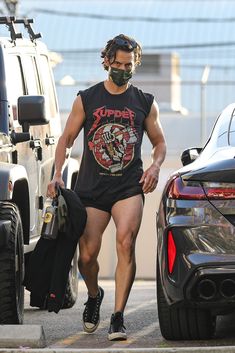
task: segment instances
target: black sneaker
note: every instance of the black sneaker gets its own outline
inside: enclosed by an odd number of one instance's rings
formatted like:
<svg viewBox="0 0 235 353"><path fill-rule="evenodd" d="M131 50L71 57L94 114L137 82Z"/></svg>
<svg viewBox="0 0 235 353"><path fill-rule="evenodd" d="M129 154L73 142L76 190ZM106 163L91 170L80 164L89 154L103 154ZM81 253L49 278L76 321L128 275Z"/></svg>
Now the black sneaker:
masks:
<svg viewBox="0 0 235 353"><path fill-rule="evenodd" d="M95 298L88 296L88 300L87 301L84 305L86 306L84 311L83 314L83 327L85 332L90 333L94 332L97 328L99 324L100 320L100 308L104 295L104 291L100 286L99 288L99 292Z"/></svg>
<svg viewBox="0 0 235 353"><path fill-rule="evenodd" d="M110 326L108 334L108 338L110 341L117 340L126 340L127 338L127 336L125 330L126 329L124 325L123 314L122 312L117 312L114 314L112 314L111 319Z"/></svg>

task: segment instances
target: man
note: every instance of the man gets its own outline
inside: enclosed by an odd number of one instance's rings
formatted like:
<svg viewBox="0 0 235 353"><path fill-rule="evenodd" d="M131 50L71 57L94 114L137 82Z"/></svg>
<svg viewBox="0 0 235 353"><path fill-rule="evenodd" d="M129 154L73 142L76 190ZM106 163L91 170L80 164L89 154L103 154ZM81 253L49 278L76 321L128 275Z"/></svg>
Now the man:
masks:
<svg viewBox="0 0 235 353"><path fill-rule="evenodd" d="M133 39L121 34L108 41L105 48L101 53L104 69L108 71L108 79L80 92L75 100L64 131L59 140L55 156L55 173L52 181L48 186L48 196L55 196L55 182L63 187L62 172L66 154L66 148L71 148L82 127L84 131L84 149L78 178L76 186L76 190L87 210L88 219L84 233L79 242L80 254L78 263L80 272L84 279L88 290L88 297L83 315L83 322L84 330L89 333L93 332L97 329L100 318L100 307L104 294L103 289L98 286L98 276L99 266L97 259L101 245L102 235L112 216L116 227L116 244L118 261L115 276L115 300L114 313L112 314L108 336L109 340L121 340L127 338L124 323L123 315L126 304L135 276L136 269L135 254L135 244L142 217L144 195L155 190L158 180L160 167L165 157L166 147L164 138L158 115L158 107L152 95L143 92L129 83L130 78L141 61L141 46ZM152 155L152 164L143 172L141 156L141 142L145 130L153 146Z"/></svg>

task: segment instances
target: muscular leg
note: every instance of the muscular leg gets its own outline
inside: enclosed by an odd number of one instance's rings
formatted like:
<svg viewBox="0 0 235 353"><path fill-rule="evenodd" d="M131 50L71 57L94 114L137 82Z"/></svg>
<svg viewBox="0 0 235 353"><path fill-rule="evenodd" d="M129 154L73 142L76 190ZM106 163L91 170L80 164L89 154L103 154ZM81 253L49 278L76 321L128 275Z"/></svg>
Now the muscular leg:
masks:
<svg viewBox="0 0 235 353"><path fill-rule="evenodd" d="M135 254L135 243L141 222L143 210L143 201L141 195L135 195L135 196L119 201L112 207L112 216L116 226L117 231L116 238L116 244L118 261L116 269L115 278L116 291L115 294L115 308L114 312L120 311L123 312L132 286L135 276L136 269Z"/></svg>
<svg viewBox="0 0 235 353"><path fill-rule="evenodd" d="M102 235L109 222L110 218L110 213L96 209L95 208L87 207L87 223L85 228L84 233L80 239L79 244L79 257L78 264L80 272L86 284L88 290L88 294L93 297L97 295L98 291L98 277L99 265L97 259L100 250L102 238Z"/></svg>

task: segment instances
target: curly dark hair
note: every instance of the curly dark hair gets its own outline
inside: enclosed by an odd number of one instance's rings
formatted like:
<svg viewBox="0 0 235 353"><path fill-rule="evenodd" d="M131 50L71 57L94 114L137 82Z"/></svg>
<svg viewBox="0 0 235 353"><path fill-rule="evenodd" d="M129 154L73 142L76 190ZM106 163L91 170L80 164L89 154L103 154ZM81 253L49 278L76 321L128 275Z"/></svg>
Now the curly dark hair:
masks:
<svg viewBox="0 0 235 353"><path fill-rule="evenodd" d="M105 47L101 52L101 58L103 58L107 57L110 61L114 62L116 58L116 51L120 49L127 52L134 52L134 56L135 66L137 66L141 64L142 49L140 45L134 39L123 34L119 34L119 35L108 41ZM104 69L108 71L108 66L106 66L103 60L102 64L104 68Z"/></svg>

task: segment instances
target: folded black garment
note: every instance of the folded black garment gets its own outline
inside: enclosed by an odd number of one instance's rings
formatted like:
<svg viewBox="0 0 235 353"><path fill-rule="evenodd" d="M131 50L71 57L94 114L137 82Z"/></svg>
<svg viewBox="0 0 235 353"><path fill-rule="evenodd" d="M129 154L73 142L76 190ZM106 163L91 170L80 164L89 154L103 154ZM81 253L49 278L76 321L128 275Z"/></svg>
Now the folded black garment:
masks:
<svg viewBox="0 0 235 353"><path fill-rule="evenodd" d="M60 188L62 196L63 196L66 202L67 207L68 211L66 227L65 228L65 232L66 236L72 239L79 239L83 233L86 223L87 219L87 215L86 208L85 208L76 192L69 189L66 189Z"/></svg>
<svg viewBox="0 0 235 353"><path fill-rule="evenodd" d="M63 305L71 263L75 253L79 239L83 233L86 224L87 216L86 209L82 204L78 196L75 192L68 189L61 189L61 193L65 199L68 208L68 212L65 230L64 232L58 232L58 236L53 240L49 240L41 237L37 243L35 248L30 257L26 267L24 282L23 283L27 290L31 291L31 304L40 308L47 308L48 311L59 312L59 311Z"/></svg>

